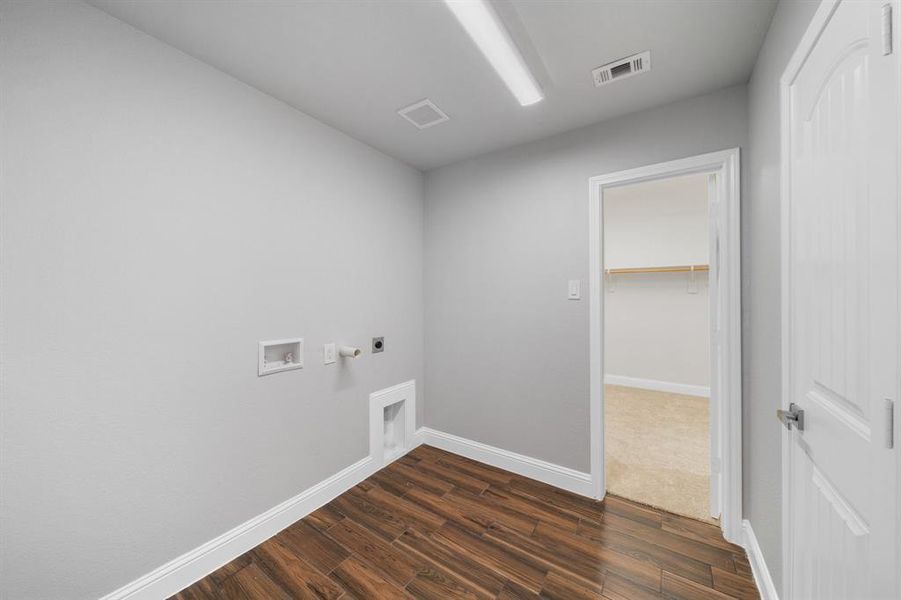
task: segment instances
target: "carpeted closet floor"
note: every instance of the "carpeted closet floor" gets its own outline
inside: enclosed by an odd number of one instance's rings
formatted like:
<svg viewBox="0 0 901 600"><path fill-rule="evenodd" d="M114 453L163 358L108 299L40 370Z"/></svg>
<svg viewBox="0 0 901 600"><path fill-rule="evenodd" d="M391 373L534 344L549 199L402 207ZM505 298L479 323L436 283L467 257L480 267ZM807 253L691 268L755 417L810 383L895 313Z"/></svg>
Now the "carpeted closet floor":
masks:
<svg viewBox="0 0 901 600"><path fill-rule="evenodd" d="M608 492L678 514L713 523L709 510L709 402L706 398L611 385L605 387L605 425L606 483Z"/></svg>

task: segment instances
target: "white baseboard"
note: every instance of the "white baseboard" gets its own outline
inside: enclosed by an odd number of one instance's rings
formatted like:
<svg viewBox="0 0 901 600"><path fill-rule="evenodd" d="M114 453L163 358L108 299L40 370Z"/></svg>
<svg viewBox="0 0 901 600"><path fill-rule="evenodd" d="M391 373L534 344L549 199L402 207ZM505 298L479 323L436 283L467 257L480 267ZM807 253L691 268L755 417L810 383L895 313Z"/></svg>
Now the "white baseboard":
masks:
<svg viewBox="0 0 901 600"><path fill-rule="evenodd" d="M702 386L638 378L608 374L604 376L605 384L637 388L695 396L706 397L710 397L710 390L709 386Z"/></svg>
<svg viewBox="0 0 901 600"><path fill-rule="evenodd" d="M101 600L158 600L175 594L301 519L373 474L379 468L378 461L368 456L299 494L208 542L180 556L126 585L104 596ZM413 437L410 449L424 443L582 495L591 497L591 476L585 473L427 428L419 428Z"/></svg>
<svg viewBox="0 0 901 600"><path fill-rule="evenodd" d="M204 544L105 596L100 600L158 600L173 595L259 544L333 499L371 475L376 469L373 457L366 457L305 491Z"/></svg>
<svg viewBox="0 0 901 600"><path fill-rule="evenodd" d="M755 581L761 596L761 600L779 600L775 586L766 564L760 547L749 520L743 520L742 524L743 534L743 545L747 553Z"/></svg>
<svg viewBox="0 0 901 600"><path fill-rule="evenodd" d="M588 497L592 497L592 483L590 474L512 452L429 428L423 427L418 430L416 437L417 445L423 443L493 466L560 488Z"/></svg>

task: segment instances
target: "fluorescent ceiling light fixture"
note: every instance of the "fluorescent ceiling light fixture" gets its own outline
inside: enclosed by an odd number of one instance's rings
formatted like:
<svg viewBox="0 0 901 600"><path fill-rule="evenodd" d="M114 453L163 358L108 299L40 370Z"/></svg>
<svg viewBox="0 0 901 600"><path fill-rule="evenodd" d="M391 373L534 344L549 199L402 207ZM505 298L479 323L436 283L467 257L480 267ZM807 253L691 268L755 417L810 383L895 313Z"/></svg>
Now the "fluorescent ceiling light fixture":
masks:
<svg viewBox="0 0 901 600"><path fill-rule="evenodd" d="M445 0L446 4L521 105L531 105L543 99L543 93L503 24L495 11L486 0Z"/></svg>

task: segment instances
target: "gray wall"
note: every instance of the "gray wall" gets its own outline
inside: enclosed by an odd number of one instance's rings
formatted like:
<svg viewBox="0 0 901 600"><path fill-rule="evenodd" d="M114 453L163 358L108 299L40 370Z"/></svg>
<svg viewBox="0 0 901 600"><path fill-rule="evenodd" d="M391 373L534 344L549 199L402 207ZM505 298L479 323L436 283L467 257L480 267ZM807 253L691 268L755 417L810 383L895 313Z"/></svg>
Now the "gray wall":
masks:
<svg viewBox="0 0 901 600"><path fill-rule="evenodd" d="M588 180L590 176L747 144L746 88L737 86L472 159L427 172L425 226L426 426L585 472L589 470L589 302L567 300L567 279L581 279L587 300L588 252Z"/></svg>
<svg viewBox="0 0 901 600"><path fill-rule="evenodd" d="M707 274L702 272L690 275L685 273L653 273L611 276L604 298L604 374L609 383L621 383L618 377L623 377L710 388L709 288ZM604 191L603 224L604 268L643 267L709 264L708 201L708 174L696 174L610 188ZM697 285L692 294L689 290L692 277Z"/></svg>
<svg viewBox="0 0 901 600"><path fill-rule="evenodd" d="M781 399L780 275L780 121L779 80L786 65L817 7L819 2L792 0L783 0L779 3L749 85L749 128L750 142L745 175L748 191L743 208L743 381L745 450L744 455L744 513L753 526L769 569L779 589L782 583L781 534L781 428L774 415Z"/></svg>
<svg viewBox="0 0 901 600"><path fill-rule="evenodd" d="M99 597L284 501L368 454L368 393L422 375L422 174L83 4L58 2L0 3L0 114L2 331L2 597L13 599L74 599ZM299 335L307 339L306 369L257 378L257 341ZM323 366L319 352L327 340L366 345L371 335L386 335L386 353L366 354L349 366Z"/></svg>

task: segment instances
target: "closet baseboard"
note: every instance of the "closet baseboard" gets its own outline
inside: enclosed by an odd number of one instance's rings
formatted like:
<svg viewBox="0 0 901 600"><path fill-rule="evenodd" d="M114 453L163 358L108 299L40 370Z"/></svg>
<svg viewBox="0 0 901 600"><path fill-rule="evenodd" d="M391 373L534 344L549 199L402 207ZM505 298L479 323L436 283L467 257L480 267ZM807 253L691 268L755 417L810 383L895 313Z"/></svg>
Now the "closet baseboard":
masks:
<svg viewBox="0 0 901 600"><path fill-rule="evenodd" d="M607 374L604 378L605 384L644 389L703 397L710 397L710 388L707 386L701 386L671 382Z"/></svg>

